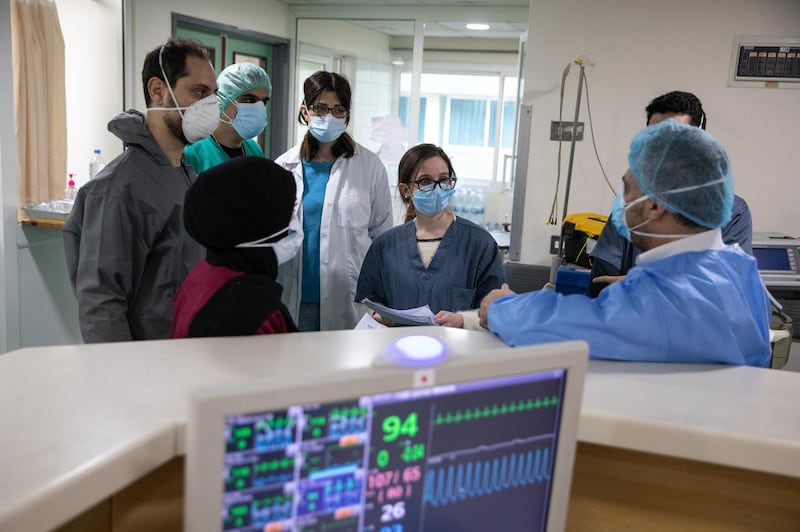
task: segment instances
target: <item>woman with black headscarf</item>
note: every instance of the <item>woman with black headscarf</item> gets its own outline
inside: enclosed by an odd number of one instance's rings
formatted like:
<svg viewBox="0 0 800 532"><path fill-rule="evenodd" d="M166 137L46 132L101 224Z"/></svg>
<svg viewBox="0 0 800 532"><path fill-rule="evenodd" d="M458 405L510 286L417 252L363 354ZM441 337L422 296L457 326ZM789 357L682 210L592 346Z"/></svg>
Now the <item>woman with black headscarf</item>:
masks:
<svg viewBox="0 0 800 532"><path fill-rule="evenodd" d="M288 228L295 207L296 185L291 173L267 159L247 156L235 158L212 168L201 174L186 194L183 216L187 232L207 250L206 259L194 267L176 293L173 310L172 338L246 335L291 332L297 330L287 309L281 302L282 287L275 281L279 261L289 260L284 250L297 248L286 243L301 236Z"/></svg>

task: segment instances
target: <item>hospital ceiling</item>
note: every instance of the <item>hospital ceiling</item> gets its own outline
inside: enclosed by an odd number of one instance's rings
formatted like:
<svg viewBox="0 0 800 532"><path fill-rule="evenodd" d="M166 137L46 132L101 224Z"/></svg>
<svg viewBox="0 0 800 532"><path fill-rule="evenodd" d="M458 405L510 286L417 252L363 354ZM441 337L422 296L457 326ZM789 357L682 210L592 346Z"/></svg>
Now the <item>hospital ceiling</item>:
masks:
<svg viewBox="0 0 800 532"><path fill-rule="evenodd" d="M441 38L465 38L516 39L528 28L529 0L310 0L278 0L288 5L299 18L340 18L392 37L407 37L413 35L413 24L403 16L411 15L425 21L425 36ZM485 31L466 30L466 22L486 22L492 27Z"/></svg>

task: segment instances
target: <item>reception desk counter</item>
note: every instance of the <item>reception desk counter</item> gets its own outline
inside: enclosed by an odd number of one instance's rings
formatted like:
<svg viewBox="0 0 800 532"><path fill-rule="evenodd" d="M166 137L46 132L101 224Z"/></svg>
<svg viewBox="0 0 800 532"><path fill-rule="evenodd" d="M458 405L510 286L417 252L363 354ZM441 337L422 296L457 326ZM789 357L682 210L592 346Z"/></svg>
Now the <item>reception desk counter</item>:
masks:
<svg viewBox="0 0 800 532"><path fill-rule="evenodd" d="M182 340L23 349L0 356L0 531L75 530L175 530L181 527L185 429L191 393L203 387L266 376L277 366L308 373L366 366L393 339L409 333L408 328L234 338ZM800 530L800 373L741 367L667 365L592 361L587 378L579 430L579 442L568 521L569 530L662 529L688 528ZM496 337L485 333L430 327L413 330L441 337L454 356L487 349L507 349Z"/></svg>

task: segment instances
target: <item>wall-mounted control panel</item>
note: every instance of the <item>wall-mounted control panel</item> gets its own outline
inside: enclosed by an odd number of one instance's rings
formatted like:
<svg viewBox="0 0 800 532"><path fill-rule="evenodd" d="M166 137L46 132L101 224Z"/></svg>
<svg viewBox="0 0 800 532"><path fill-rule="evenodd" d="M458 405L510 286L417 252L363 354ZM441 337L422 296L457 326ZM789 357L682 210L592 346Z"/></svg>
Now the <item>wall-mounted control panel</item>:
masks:
<svg viewBox="0 0 800 532"><path fill-rule="evenodd" d="M729 82L730 86L800 87L800 38L753 38L737 37L734 41L734 48L732 56Z"/></svg>

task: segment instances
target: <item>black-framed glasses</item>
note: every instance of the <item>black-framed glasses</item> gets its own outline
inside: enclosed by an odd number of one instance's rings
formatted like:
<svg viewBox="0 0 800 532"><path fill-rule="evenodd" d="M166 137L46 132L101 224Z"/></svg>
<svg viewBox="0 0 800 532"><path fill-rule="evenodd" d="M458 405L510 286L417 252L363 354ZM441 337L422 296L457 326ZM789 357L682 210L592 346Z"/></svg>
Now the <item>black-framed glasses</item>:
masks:
<svg viewBox="0 0 800 532"><path fill-rule="evenodd" d="M418 189L425 192L433 190L438 185L443 190L451 190L456 186L457 178L455 177L448 177L437 181L430 178L422 178L413 182L417 185Z"/></svg>
<svg viewBox="0 0 800 532"><path fill-rule="evenodd" d="M348 110L343 106L338 105L332 107L322 103L307 105L308 109L317 115L322 116L331 113L334 117L339 118L343 118L347 116Z"/></svg>

